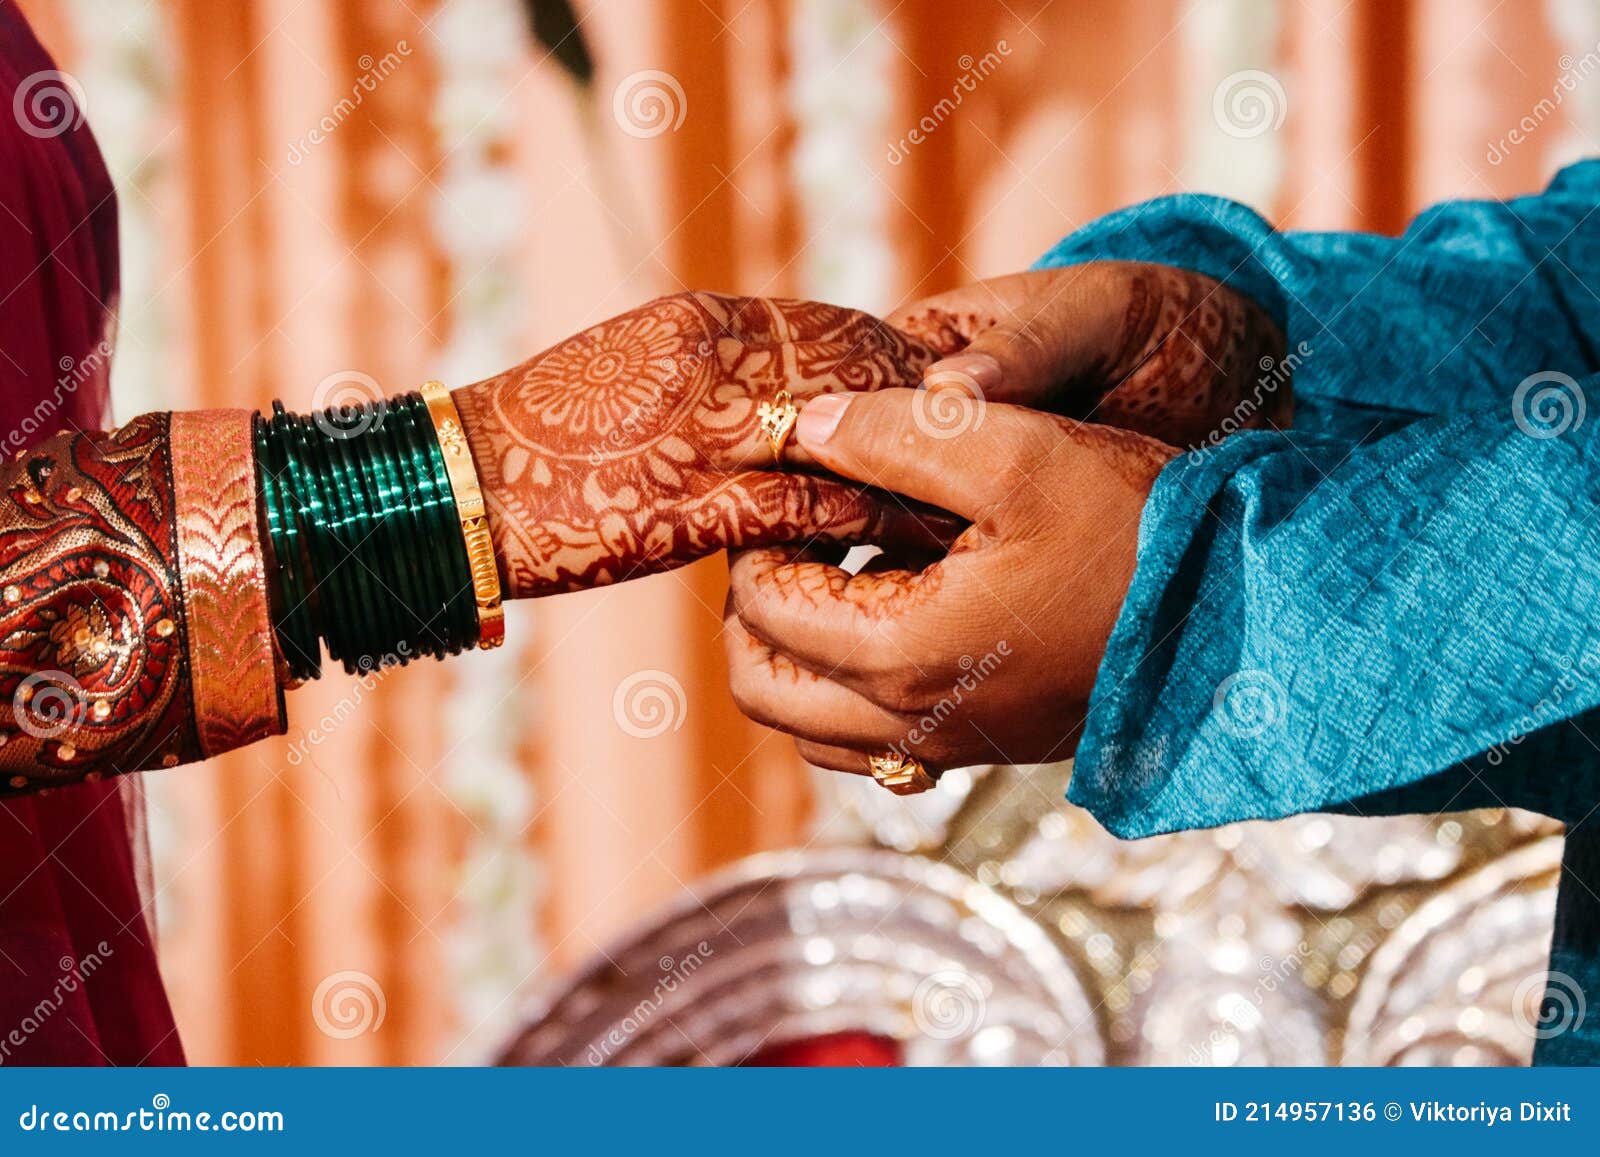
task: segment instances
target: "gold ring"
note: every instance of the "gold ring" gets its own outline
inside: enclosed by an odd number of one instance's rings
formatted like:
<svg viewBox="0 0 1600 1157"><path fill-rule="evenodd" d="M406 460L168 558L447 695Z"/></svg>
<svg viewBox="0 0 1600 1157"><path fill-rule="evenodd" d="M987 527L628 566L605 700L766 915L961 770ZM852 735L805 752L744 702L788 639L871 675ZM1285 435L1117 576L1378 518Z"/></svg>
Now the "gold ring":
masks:
<svg viewBox="0 0 1600 1157"><path fill-rule="evenodd" d="M775 465L781 466L783 449L787 439L796 423L799 412L788 390L780 390L772 402L760 402L757 412L759 428L766 437L772 452Z"/></svg>
<svg viewBox="0 0 1600 1157"><path fill-rule="evenodd" d="M909 795L918 794L936 786L937 781L916 758L891 749L883 754L869 756L869 764L872 776L881 786L898 795Z"/></svg>

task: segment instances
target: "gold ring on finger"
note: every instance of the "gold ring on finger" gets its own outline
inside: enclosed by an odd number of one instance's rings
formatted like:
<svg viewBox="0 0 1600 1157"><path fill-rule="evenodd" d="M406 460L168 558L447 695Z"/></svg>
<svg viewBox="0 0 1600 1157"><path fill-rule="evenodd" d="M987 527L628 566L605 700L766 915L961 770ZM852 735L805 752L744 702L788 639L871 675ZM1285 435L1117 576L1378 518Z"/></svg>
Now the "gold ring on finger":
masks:
<svg viewBox="0 0 1600 1157"><path fill-rule="evenodd" d="M898 795L915 795L935 787L936 781L919 759L892 749L882 754L869 756L869 765L872 776L881 786Z"/></svg>
<svg viewBox="0 0 1600 1157"><path fill-rule="evenodd" d="M797 421L799 412L788 390L780 390L771 402L764 401L759 404L757 412L759 428L767 439L773 456L774 464L781 467L784 446Z"/></svg>

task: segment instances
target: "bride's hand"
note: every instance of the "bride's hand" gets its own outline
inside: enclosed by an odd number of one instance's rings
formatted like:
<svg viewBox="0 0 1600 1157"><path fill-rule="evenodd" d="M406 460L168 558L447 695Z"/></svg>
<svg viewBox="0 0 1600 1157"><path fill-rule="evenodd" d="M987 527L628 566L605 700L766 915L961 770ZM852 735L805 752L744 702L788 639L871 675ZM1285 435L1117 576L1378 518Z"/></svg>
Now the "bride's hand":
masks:
<svg viewBox="0 0 1600 1157"><path fill-rule="evenodd" d="M485 494L500 569L509 597L527 597L604 585L680 565L724 548L807 541L880 541L916 547L948 534L950 522L853 483L774 470L768 442L758 429L757 406L788 389L797 405L820 393L913 385L936 354L868 314L812 302L685 293L663 297L583 331L503 374L454 392ZM791 439L784 463L805 466L806 456Z"/></svg>

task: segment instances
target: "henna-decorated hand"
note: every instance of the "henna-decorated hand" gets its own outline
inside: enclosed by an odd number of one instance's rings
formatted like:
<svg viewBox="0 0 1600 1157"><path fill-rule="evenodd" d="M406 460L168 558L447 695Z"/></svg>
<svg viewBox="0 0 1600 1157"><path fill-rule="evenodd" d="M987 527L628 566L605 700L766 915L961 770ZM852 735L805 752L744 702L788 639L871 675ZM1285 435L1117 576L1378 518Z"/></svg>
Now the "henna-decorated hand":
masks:
<svg viewBox="0 0 1600 1157"><path fill-rule="evenodd" d="M1133 575L1139 519L1156 476L1177 450L1139 434L1005 405L987 405L981 422L952 438L928 428L915 390L892 390L871 396L821 399L803 410L795 436L816 460L836 473L929 501L972 520L946 557L922 571L882 570L852 575L806 551L771 549L744 552L733 561L726 634L734 697L746 715L798 737L801 755L820 766L865 773L868 754L900 749L936 770L985 762L1025 763L1065 757L1073 752L1100 661Z"/></svg>
<svg viewBox="0 0 1600 1157"><path fill-rule="evenodd" d="M946 380L975 385L988 400L1027 405L1140 432L1180 447L1194 446L1240 428L1288 426L1293 411L1283 332L1253 301L1206 276L1163 265L1127 262L1097 262L1000 277L931 297L895 313L888 321L947 355L925 371L930 384Z"/></svg>
<svg viewBox="0 0 1600 1157"><path fill-rule="evenodd" d="M757 406L787 389L798 404L825 392L912 385L936 354L869 315L820 303L682 293L661 298L579 333L506 373L454 392L485 493L501 573L511 597L527 597L606 584L683 564L726 547L809 541L882 541L915 548L949 534L951 522L837 480L773 470L769 445L757 426ZM791 439L784 461L804 467L808 456Z"/></svg>

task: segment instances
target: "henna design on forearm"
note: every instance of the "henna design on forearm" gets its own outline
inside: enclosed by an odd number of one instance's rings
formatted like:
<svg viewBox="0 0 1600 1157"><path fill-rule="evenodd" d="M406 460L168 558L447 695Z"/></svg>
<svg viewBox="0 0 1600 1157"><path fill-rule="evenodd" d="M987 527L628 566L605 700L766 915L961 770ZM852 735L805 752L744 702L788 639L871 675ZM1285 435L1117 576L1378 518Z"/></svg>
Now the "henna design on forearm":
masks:
<svg viewBox="0 0 1600 1157"><path fill-rule="evenodd" d="M680 565L725 547L804 540L827 528L833 537L915 532L915 518L896 502L876 500L851 483L770 472L770 452L757 427L756 406L786 388L800 402L822 392L916 385L935 352L867 314L814 302L684 293L664 297L577 334L502 375L455 392L486 498L502 575L509 597L527 597L602 585Z"/></svg>

